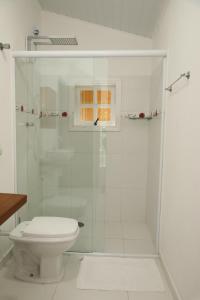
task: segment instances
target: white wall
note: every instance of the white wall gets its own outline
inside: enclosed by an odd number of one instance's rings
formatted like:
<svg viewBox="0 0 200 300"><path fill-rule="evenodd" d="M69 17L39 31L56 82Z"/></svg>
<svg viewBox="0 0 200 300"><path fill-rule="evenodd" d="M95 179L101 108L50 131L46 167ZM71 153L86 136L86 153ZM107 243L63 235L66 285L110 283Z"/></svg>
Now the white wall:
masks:
<svg viewBox="0 0 200 300"><path fill-rule="evenodd" d="M142 37L137 35L131 34L106 27L82 21L72 18L45 11L42 11L42 17L41 34L62 34L73 35L73 34L77 37L79 45L74 47L70 47L70 49L80 49L84 50L91 49L100 49L98 50L105 49L148 49L152 47L152 43L151 39Z"/></svg>
<svg viewBox="0 0 200 300"><path fill-rule="evenodd" d="M12 131L11 98L11 81L10 58L10 54L11 50L6 50L0 53L0 108L0 147L4 153L0 157L0 192L14 192L14 172L12 151L13 139ZM0 0L0 17L1 23L0 30L1 42L11 43L11 49L25 49L25 36L32 31L32 27L37 24L40 25L40 7L37 1L33 0ZM1 238L0 245L0 258L6 250L8 246L8 238ZM14 225L11 219L3 226L0 228L8 229Z"/></svg>
<svg viewBox="0 0 200 300"><path fill-rule="evenodd" d="M180 74L189 70L191 71L191 79L187 85L184 80L179 84L172 94L168 94L167 101L166 139L164 173L164 183L162 213L161 252L162 257L175 283L181 297L185 300L195 300L200 299L200 221L199 213L200 211L200 186L199 182L200 174L200 162L199 158L200 150L200 138L199 140L200 127L199 114L200 110L199 65L200 41L199 37L200 19L200 2L196 0L172 0L166 2L160 19L154 35L154 48L169 48L168 82L170 83L177 78Z"/></svg>

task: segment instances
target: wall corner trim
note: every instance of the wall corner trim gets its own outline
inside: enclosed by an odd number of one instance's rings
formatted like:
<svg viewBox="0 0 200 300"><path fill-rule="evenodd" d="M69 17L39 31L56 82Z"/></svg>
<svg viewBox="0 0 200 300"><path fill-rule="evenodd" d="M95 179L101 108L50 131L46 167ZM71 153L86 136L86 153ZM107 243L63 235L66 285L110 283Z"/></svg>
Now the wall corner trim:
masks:
<svg viewBox="0 0 200 300"><path fill-rule="evenodd" d="M166 261L164 256L161 251L160 254L160 261L166 277L168 283L171 291L172 293L173 298L174 296L174 300L183 300L183 299L180 294L177 288L173 278L170 272L168 267L167 266Z"/></svg>

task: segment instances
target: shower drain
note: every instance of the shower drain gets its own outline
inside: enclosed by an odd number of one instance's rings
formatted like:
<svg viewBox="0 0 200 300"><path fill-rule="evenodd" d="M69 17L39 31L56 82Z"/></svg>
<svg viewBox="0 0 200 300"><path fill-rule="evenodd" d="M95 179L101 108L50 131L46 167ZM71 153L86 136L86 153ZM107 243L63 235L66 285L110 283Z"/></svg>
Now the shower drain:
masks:
<svg viewBox="0 0 200 300"><path fill-rule="evenodd" d="M79 228L80 228L84 227L84 223L79 221L78 224Z"/></svg>

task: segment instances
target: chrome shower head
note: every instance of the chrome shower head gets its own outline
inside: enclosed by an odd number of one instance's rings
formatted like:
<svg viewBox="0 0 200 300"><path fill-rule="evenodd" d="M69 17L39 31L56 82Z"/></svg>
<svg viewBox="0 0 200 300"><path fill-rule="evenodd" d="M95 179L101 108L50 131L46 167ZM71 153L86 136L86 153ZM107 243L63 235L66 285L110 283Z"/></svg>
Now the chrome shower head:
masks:
<svg viewBox="0 0 200 300"><path fill-rule="evenodd" d="M65 37L61 37L57 36L59 37L55 36L57 37L49 37L50 42L51 40L52 45L78 45L78 42L76 38L74 37L68 37L70 36Z"/></svg>
<svg viewBox="0 0 200 300"><path fill-rule="evenodd" d="M27 37L27 50L31 50L31 45L33 44L36 46L73 46L77 46L78 44L78 42L75 36L65 36L61 35L51 36L47 36L33 35Z"/></svg>

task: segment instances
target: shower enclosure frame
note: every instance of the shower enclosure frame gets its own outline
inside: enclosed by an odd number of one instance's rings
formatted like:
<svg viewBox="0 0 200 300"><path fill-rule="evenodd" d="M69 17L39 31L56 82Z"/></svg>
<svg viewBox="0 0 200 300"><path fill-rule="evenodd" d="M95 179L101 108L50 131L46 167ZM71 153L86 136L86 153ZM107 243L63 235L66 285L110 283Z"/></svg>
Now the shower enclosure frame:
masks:
<svg viewBox="0 0 200 300"><path fill-rule="evenodd" d="M17 193L17 172L16 165L17 161L16 152L16 109L15 86L15 59L18 58L93 58L122 57L126 58L131 57L142 58L140 57L153 58L157 57L163 58L163 69L162 92L162 97L161 104L162 102L161 127L161 134L160 157L159 180L158 203L157 221L156 242L156 254L141 254L137 255L135 254L127 255L125 256L138 257L158 257L160 253L160 239L161 215L163 191L163 167L165 154L164 151L165 140L166 114L166 93L165 89L167 80L167 56L168 54L166 50L75 50L69 51L12 51L11 54L11 107L12 136L13 143L12 152L12 161L14 173L14 186L13 188L15 193ZM15 226L19 223L20 219L19 218L18 213L16 213L15 218ZM108 255L105 253L98 253L92 252L91 255ZM113 253L112 256L120 255ZM120 256L124 256L122 253Z"/></svg>

